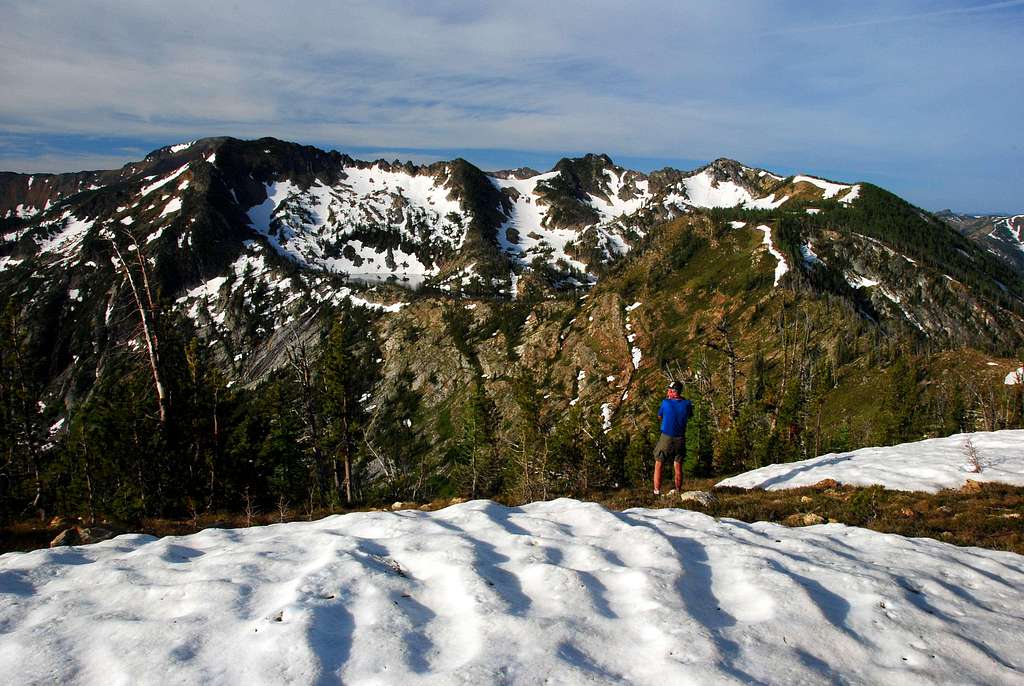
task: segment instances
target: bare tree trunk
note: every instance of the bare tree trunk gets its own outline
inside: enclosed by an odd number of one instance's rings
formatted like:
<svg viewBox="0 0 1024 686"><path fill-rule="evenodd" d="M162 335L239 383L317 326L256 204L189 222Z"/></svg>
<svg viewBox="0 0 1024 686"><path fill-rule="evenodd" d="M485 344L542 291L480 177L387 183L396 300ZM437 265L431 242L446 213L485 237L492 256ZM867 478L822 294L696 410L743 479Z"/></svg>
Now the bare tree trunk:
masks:
<svg viewBox="0 0 1024 686"><path fill-rule="evenodd" d="M149 317L138 287L128 264L125 260L115 241L111 238L111 244L131 290L137 307L142 327L159 408L159 420L162 425L166 425L167 417L167 403L165 389L160 376L158 351L156 334L151 329ZM143 269L143 275L146 286L146 298L152 308L152 295L148 286L148 277ZM136 252L140 251L136 242Z"/></svg>
<svg viewBox="0 0 1024 686"><path fill-rule="evenodd" d="M739 359L732 342L730 332L728 327L724 321L717 325L717 330L725 343L720 345L712 342L707 343L708 346L725 354L727 358L729 381L730 403L730 415L733 420L737 419L738 413L737 381L738 375L737 363Z"/></svg>
<svg viewBox="0 0 1024 686"><path fill-rule="evenodd" d="M324 492L325 481L323 452L320 445L320 435L319 416L315 406L315 400L312 379L312 371L305 346L296 340L294 345L289 349L287 354L290 364L298 375L303 392L303 409L314 457L317 475L316 481L317 489L322 501Z"/></svg>

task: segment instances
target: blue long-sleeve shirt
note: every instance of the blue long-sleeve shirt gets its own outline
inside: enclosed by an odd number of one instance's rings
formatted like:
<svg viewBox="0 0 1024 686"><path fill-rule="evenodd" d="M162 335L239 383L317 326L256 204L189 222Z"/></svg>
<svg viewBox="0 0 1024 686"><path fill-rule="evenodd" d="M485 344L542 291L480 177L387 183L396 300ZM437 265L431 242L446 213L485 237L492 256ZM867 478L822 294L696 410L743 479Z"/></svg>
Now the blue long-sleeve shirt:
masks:
<svg viewBox="0 0 1024 686"><path fill-rule="evenodd" d="M673 437L684 437L688 420L693 414L693 406L690 400L679 398L680 399L665 398L660 405L658 415L661 420L661 433Z"/></svg>

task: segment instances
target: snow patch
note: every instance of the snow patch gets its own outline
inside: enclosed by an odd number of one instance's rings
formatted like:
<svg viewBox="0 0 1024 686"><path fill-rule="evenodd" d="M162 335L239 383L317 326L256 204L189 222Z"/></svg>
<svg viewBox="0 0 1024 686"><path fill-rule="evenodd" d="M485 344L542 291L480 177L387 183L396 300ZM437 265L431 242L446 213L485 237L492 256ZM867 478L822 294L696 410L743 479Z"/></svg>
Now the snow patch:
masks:
<svg viewBox="0 0 1024 686"><path fill-rule="evenodd" d="M774 246L771 236L771 228L766 225L760 225L756 228L763 232L763 243L767 248L770 254L776 258L778 262L774 272L774 286L778 285L779 281L782 277L789 269L788 265L783 255Z"/></svg>
<svg viewBox="0 0 1024 686"><path fill-rule="evenodd" d="M142 188L140 192L140 197L144 197L155 191L176 179L188 169L189 164L185 164L174 172L160 180L153 183Z"/></svg>
<svg viewBox="0 0 1024 686"><path fill-rule="evenodd" d="M878 285L879 281L871 279L853 272L849 272L844 275L847 282L853 289L864 288L870 288ZM900 302L897 298L894 302ZM893 298L887 294L887 297Z"/></svg>
<svg viewBox="0 0 1024 686"><path fill-rule="evenodd" d="M632 362L634 369L639 369L640 363L642 359L642 350L636 346L631 347L631 354Z"/></svg>
<svg viewBox="0 0 1024 686"><path fill-rule="evenodd" d="M717 486L778 490L812 485L826 479L833 479L841 483L861 486L880 485L893 490L936 492L945 488L960 488L968 479L1024 486L1024 430L1003 430L1003 431L962 434L887 447L870 447L844 453L832 453L807 460L766 466L722 481ZM985 466L980 473L968 473L962 468L966 458L965 443L969 437Z"/></svg>
<svg viewBox="0 0 1024 686"><path fill-rule="evenodd" d="M198 141L194 140L188 142L174 145L170 147L170 153L174 154L182 151L187 149L196 143Z"/></svg>
<svg viewBox="0 0 1024 686"><path fill-rule="evenodd" d="M169 201L162 211L159 217L163 217L176 212L180 211L182 206L182 200L178 196Z"/></svg>

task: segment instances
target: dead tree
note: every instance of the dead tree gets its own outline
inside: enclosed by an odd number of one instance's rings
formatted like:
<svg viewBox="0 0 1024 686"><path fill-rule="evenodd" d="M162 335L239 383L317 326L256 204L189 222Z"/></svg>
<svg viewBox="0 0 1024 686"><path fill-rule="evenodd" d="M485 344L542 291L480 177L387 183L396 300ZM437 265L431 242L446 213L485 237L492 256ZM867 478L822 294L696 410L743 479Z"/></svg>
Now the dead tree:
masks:
<svg viewBox="0 0 1024 686"><path fill-rule="evenodd" d="M710 341L706 343L707 347L715 350L725 355L727 359L729 383L730 417L735 421L738 417L739 413L737 389L738 372L738 362L742 359L735 350L730 329L724 320L715 327L721 339L721 343Z"/></svg>
<svg viewBox="0 0 1024 686"><path fill-rule="evenodd" d="M141 286L137 282L132 270L113 237L110 238L111 245L117 259L118 264L131 290L139 317L158 404L159 420L162 426L166 426L168 401L165 387L161 379L158 336L153 319L156 309L144 256L137 240L129 234L132 240L130 248L136 252L141 278Z"/></svg>
<svg viewBox="0 0 1024 686"><path fill-rule="evenodd" d="M302 392L302 404L298 411L306 426L306 435L313 454L316 473L316 484L319 497L323 500L325 479L323 453L320 443L322 432L320 424L320 412L317 406L318 394L315 388L313 368L305 344L299 340L297 336L293 335L293 342L286 352L289 365L294 371Z"/></svg>

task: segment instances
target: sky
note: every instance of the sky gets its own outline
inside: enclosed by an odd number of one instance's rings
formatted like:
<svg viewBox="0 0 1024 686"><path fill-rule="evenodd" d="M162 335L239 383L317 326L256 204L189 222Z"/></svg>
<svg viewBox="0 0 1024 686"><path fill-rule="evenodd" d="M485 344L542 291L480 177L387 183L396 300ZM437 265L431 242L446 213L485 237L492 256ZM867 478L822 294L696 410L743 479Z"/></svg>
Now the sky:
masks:
<svg viewBox="0 0 1024 686"><path fill-rule="evenodd" d="M832 0L826 3L781 0L635 1L505 0L303 2L103 0L76 2L0 0L0 170L28 172L115 168L164 145L217 134L246 138L270 136L347 152L356 157L431 161L461 156L486 169L531 166L545 171L561 157L603 151L624 166L645 171L666 166L690 169L721 156L786 174L804 172L844 181L871 181L922 207L976 213L1021 213L1024 204L1024 1Z"/></svg>

